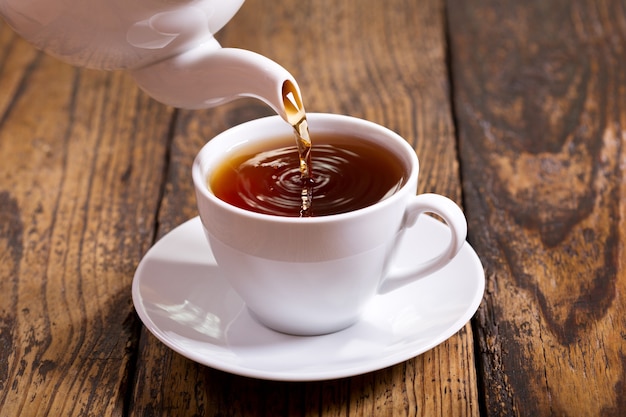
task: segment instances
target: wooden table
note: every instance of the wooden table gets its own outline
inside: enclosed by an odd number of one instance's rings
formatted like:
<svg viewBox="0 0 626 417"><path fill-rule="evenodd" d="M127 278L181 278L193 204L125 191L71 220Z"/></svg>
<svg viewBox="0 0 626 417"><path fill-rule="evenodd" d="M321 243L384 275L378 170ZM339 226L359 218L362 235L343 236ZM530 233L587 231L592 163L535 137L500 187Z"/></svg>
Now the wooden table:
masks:
<svg viewBox="0 0 626 417"><path fill-rule="evenodd" d="M171 351L144 329L133 308L130 287L137 264L152 244L196 212L190 176L191 160L204 142L227 127L271 113L260 101L242 100L207 111L176 110L155 102L135 87L127 75L74 68L36 51L0 22L0 416L246 416L449 416L454 415L615 416L626 415L626 3L622 0L446 0L247 1L237 17L218 36L223 45L247 48L270 57L290 70L300 83L308 111L342 113L369 119L396 130L414 146L422 162L420 192L436 192L453 198L463 207L469 222L469 240L484 264L488 284L484 299L473 321L440 346L394 367L350 378L316 382L272 382L237 376L201 366Z"/></svg>

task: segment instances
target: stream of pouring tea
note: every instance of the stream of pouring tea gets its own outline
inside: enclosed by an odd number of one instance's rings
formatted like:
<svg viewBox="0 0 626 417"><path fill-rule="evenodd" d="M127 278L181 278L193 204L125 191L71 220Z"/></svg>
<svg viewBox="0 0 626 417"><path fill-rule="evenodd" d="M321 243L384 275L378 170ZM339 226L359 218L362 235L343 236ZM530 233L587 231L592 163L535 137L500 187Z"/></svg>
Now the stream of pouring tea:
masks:
<svg viewBox="0 0 626 417"><path fill-rule="evenodd" d="M302 186L301 197L301 204L300 217L307 217L311 216L312 194L314 182L312 175L311 154L311 149L312 145L309 133L308 125L305 111L300 99L291 83L287 82L283 86L282 94L288 121L293 126L299 157L300 169Z"/></svg>

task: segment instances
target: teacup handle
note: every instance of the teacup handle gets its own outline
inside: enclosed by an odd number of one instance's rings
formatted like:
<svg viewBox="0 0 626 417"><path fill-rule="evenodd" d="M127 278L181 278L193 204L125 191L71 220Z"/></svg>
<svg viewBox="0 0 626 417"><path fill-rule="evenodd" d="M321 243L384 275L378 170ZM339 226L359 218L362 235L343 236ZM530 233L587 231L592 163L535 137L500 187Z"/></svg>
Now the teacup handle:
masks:
<svg viewBox="0 0 626 417"><path fill-rule="evenodd" d="M455 257L465 242L467 231L467 224L464 214L457 204L448 198L437 194L428 193L415 196L409 203L405 211L403 229L413 227L420 215L427 212L436 214L444 219L451 231L451 238L446 248L438 255L425 262L419 264L413 267L390 271L389 275L381 282L378 292L382 294L389 292L426 276L443 267Z"/></svg>

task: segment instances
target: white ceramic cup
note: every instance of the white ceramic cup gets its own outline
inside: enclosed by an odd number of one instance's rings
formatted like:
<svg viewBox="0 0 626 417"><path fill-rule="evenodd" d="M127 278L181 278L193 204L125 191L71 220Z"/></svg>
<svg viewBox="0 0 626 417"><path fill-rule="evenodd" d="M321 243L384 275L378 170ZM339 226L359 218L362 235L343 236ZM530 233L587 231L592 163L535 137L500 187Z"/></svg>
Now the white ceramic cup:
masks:
<svg viewBox="0 0 626 417"><path fill-rule="evenodd" d="M435 194L416 195L419 165L415 152L402 137L388 129L374 123L348 116L312 113L307 115L314 150L316 133L332 132L355 135L364 140L375 142L397 156L405 166L407 177L405 184L391 196L370 206L347 213L316 217L286 217L256 213L230 205L216 197L207 186L207 179L221 162L230 157L242 145L263 142L292 134L292 128L277 116L254 120L231 128L211 139L199 152L194 162L192 170L200 218L220 271L244 301L253 317L268 327L281 332L299 335L317 335L338 331L355 323L366 305L375 295L394 290L442 268L458 253L466 238L466 220L460 208L448 198ZM405 270L392 270L391 266L394 252L404 230L414 225L418 216L426 212L435 213L445 220L451 232L449 245L431 260Z"/></svg>

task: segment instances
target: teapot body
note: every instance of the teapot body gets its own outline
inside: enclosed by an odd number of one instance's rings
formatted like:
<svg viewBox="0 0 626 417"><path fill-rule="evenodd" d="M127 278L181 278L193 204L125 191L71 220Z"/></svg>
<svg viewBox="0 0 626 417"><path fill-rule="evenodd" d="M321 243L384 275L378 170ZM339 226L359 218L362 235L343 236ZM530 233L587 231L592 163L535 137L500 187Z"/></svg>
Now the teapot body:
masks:
<svg viewBox="0 0 626 417"><path fill-rule="evenodd" d="M15 31L39 49L72 65L103 70L126 70L142 90L160 102L176 107L190 109L210 108L241 97L252 97L263 101L290 123L305 116L298 84L290 73L272 60L254 52L236 48L222 48L213 36L236 14L245 0L0 0L0 14Z"/></svg>
<svg viewBox="0 0 626 417"><path fill-rule="evenodd" d="M6 0L0 0L0 14L15 31L38 48L64 61L77 66L109 70L139 68L182 53L210 40L234 15L245 0Z"/></svg>

